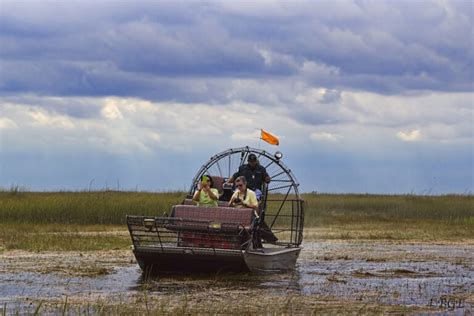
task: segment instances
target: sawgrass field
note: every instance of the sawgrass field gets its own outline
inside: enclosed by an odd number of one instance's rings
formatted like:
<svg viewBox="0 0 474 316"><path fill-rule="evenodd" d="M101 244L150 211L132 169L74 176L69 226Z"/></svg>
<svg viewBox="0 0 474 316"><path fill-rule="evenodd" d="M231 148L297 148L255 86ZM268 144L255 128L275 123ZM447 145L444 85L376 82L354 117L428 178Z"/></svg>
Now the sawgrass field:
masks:
<svg viewBox="0 0 474 316"><path fill-rule="evenodd" d="M95 250L124 249L130 245L130 241L125 222L125 215L151 215L160 216L170 211L172 205L180 203L187 193L181 192L163 192L159 193L111 191L82 192L31 192L15 189L0 191L0 250L22 249L39 251L44 250ZM417 196L413 195L367 195L345 194L302 194L305 201L305 240L349 239L434 241L469 242L474 239L474 195Z"/></svg>

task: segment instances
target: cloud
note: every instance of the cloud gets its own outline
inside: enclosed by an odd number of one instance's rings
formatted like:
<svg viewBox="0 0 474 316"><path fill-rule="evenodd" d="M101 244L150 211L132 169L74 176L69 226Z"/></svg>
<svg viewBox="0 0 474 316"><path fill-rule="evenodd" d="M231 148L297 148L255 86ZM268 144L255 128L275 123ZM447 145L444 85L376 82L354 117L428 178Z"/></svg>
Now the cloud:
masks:
<svg viewBox="0 0 474 316"><path fill-rule="evenodd" d="M331 168L319 170L331 161L338 166L339 173L334 173L332 177L344 182L344 176L339 172L348 173L357 178L357 170L369 170L368 160L380 168L402 172L420 158L416 153L422 153L435 160L448 154L458 156L462 159L444 167L449 170L470 168L468 150L472 145L472 110L469 106L469 95L444 94L404 97L344 92L335 103L323 103L326 91L309 89L305 94L309 98L298 101L304 104L318 99L321 107L304 107L306 117L320 116L319 111L331 118L331 109L337 109L339 115L347 113L343 120L335 120L329 123L317 123L293 115L294 105L268 106L240 101L224 104L157 102L134 98L106 97L101 98L21 96L0 98L0 143L2 155L3 185L8 185L8 179L27 179L24 183L38 183L35 177L45 177L41 172L28 169L32 174L20 170L36 157L40 165L51 173L51 185L62 183L82 187L92 178L107 177L103 173L109 174L115 182L119 173L122 183L145 183L151 189L156 178L166 174L166 183L181 186L193 173L192 166L198 167L209 156L226 148L243 146L266 147L258 138L258 129L263 128L281 137L279 149L285 153L285 161L302 180L304 190L310 190L315 183L309 175L318 170L325 175ZM71 173L59 167L73 158L85 155L94 159L83 159L83 163L75 162L76 169L93 171L73 172L76 182L64 176ZM328 190L346 190L360 192L356 179L352 185L337 186L318 182L318 187ZM93 115L76 115L70 108L92 109ZM184 170L173 174L160 166L168 165L171 160L175 169ZM402 187L386 187L390 193L408 186L401 178ZM368 181L366 190L379 190L380 186L374 186ZM462 176L463 181L455 187L462 191L467 180ZM57 167L45 165L41 157L55 163ZM381 175L367 172L366 177L376 177ZM435 169L426 169L427 173L440 169L432 162ZM418 145L416 152L410 145ZM109 164L111 169L100 168ZM25 157L20 159L7 157ZM24 161L18 165L14 162Z"/></svg>
<svg viewBox="0 0 474 316"><path fill-rule="evenodd" d="M0 129L14 129L18 128L17 124L15 122L8 118L0 118Z"/></svg>
<svg viewBox="0 0 474 316"><path fill-rule="evenodd" d="M417 158L413 151L414 147L428 156L441 157L443 152L462 157L462 167L472 167L473 117L472 62L473 58L472 5L467 1L360 1L328 2L300 1L293 3L278 1L246 2L121 2L119 6L109 1L25 2L5 0L0 11L0 141L2 156L11 155L13 164L20 157L25 157L95 153L97 166L121 156L119 166L134 165L136 178L145 159L149 167L164 158L189 166L188 153L209 155L224 148L244 145L259 146L257 130L262 127L281 136L281 147L287 157L302 155L307 162L320 155L354 170L353 177L357 179L357 166L364 170L363 161L388 162L388 170L397 166L413 167ZM315 165L302 165L305 174L311 174ZM455 166L457 161L449 167L453 174L462 174ZM374 177L386 176L389 171L377 173ZM433 167L427 173L440 169Z"/></svg>
<svg viewBox="0 0 474 316"><path fill-rule="evenodd" d="M310 138L313 140L320 141L326 141L333 142L338 141L338 140L340 137L340 135L330 133L326 132L314 132L310 134Z"/></svg>
<svg viewBox="0 0 474 316"><path fill-rule="evenodd" d="M263 85L268 80L302 82L307 85L339 90L360 90L386 94L393 94L421 90L450 91L472 91L472 71L471 62L474 57L472 45L472 19L461 3L428 1L422 3L381 1L377 3L353 2L342 3L301 1L291 6L283 2L264 2L258 5L232 5L209 2L164 3L142 2L134 5L123 3L119 6L106 1L97 3L89 1L63 3L59 5L55 2L27 3L3 1L0 28L0 63L2 71L0 90L3 94L30 93L67 96L125 96L160 101L164 100L182 102L199 100L207 102L230 102L226 97L233 90L225 84L232 81L252 79Z"/></svg>
<svg viewBox="0 0 474 316"><path fill-rule="evenodd" d="M102 109L101 114L102 114L104 118L111 120L123 119L123 116L121 112L115 103L113 99L110 99L106 101L106 103Z"/></svg>
<svg viewBox="0 0 474 316"><path fill-rule="evenodd" d="M218 104L166 102L154 102L135 98L105 97L101 98L21 96L0 98L0 110L4 140L13 149L21 147L32 150L37 147L35 139L40 135L43 145L51 150L102 151L113 153L141 152L145 154L164 149L176 151L196 149L194 137L200 140L213 139L205 142L209 149L226 147L231 144L238 146L246 143L258 145L258 130L263 127L282 137L282 145L296 148L311 140L336 144L342 148L348 148L369 150L379 144L395 143L397 139L408 141L427 141L435 143L456 143L468 145L473 143L471 94L433 93L409 96L388 96L364 92L344 92L300 86L296 88L299 94L294 103L281 103L268 107L265 100L285 98L284 94L274 96L265 94L259 103L250 103L242 100L254 86L249 83L236 82L234 93L235 102ZM16 125L20 131L8 132ZM269 83L268 92L274 86Z"/></svg>
<svg viewBox="0 0 474 316"><path fill-rule="evenodd" d="M413 130L406 132L401 131L397 133L397 137L404 141L406 141L411 142L420 140L421 136L421 134L420 130L416 129L414 130Z"/></svg>
<svg viewBox="0 0 474 316"><path fill-rule="evenodd" d="M74 125L70 119L66 117L62 116L54 115L50 115L41 111L42 110L37 110L39 111L30 111L29 115L30 115L34 122L32 123L35 124L51 127L55 128L68 129L74 128Z"/></svg>
<svg viewBox="0 0 474 316"><path fill-rule="evenodd" d="M260 138L260 134L259 131L254 131L256 132L233 132L231 135L231 139L234 140L242 142L255 142L255 140Z"/></svg>

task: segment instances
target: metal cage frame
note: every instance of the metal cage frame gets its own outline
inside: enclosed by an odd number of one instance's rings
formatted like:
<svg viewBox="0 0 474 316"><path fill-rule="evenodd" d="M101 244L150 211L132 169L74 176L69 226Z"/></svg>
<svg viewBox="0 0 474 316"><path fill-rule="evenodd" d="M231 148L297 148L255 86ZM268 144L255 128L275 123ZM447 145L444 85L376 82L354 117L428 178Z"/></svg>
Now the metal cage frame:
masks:
<svg viewBox="0 0 474 316"><path fill-rule="evenodd" d="M206 174L212 169L217 170L218 174L210 174L213 176L219 176L225 179L230 177L236 170L231 170L231 157L237 155L239 159L238 167L242 166L247 160L248 155L252 153L256 155L259 160L263 158L268 162L263 166L267 169L272 166L276 169L276 173L269 174L272 179L269 186L265 186L263 205L263 211L267 219L271 219L268 224L269 228L272 229L276 223L277 219L281 217L288 217L290 221L288 230L290 233L289 240L281 242L273 242L276 244L289 247L298 246L302 243L303 237L304 215L304 202L299 193L299 184L291 170L279 159L267 151L247 146L243 147L233 148L223 151L211 157L207 162L203 164L194 177L188 192L188 198L191 198L201 177ZM269 202L279 204L276 213L273 214L268 212L267 207ZM282 211L286 206L288 207L287 212L292 214L283 214ZM274 191L275 193L282 192L277 196L271 196ZM228 170L223 170L225 166ZM228 158L228 162L224 161Z"/></svg>

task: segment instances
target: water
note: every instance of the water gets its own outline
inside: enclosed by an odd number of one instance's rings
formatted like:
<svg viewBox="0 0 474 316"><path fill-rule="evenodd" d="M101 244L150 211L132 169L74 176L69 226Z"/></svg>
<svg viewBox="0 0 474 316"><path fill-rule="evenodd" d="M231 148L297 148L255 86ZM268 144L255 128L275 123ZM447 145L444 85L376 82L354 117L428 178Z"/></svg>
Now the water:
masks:
<svg viewBox="0 0 474 316"><path fill-rule="evenodd" d="M284 296L293 295L327 297L342 301L356 301L411 306L434 306L462 312L472 308L471 302L474 285L474 245L445 245L323 242L319 243L305 243L295 271L290 273L259 275L249 273L212 275L155 276L145 279L136 263L130 261L130 253L124 253L117 259L112 251L97 257L90 253L86 258L81 254L69 253L67 259L59 254L33 255L26 253L8 257L1 255L0 272L0 303L16 304L27 303L33 300L62 300L66 297L79 302L94 302L100 299L113 300L125 300L146 291L151 295L171 295L175 294L202 295L203 290L212 293L237 293L252 296ZM84 275L84 268L88 265L106 270L97 275ZM87 267L86 271L96 271Z"/></svg>

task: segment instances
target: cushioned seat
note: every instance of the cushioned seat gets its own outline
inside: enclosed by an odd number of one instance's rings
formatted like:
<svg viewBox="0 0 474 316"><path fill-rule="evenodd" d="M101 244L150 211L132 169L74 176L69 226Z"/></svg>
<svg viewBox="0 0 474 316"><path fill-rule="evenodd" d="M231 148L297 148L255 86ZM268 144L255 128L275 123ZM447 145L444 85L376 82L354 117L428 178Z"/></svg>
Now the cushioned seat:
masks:
<svg viewBox="0 0 474 316"><path fill-rule="evenodd" d="M224 223L230 223L239 224L243 226L250 226L252 222L254 214L252 209L248 208L215 207L201 207L189 205L177 205L172 207L172 217L183 218L181 219L200 220Z"/></svg>
<svg viewBox="0 0 474 316"><path fill-rule="evenodd" d="M213 181L213 187L217 189L220 195L223 193L223 188L224 178L217 176L211 176L211 177Z"/></svg>
<svg viewBox="0 0 474 316"><path fill-rule="evenodd" d="M183 200L182 205L187 205L196 206L197 203L195 202L191 199L188 198ZM218 201L218 206L221 207L226 207L228 206L228 202L226 201Z"/></svg>
<svg viewBox="0 0 474 316"><path fill-rule="evenodd" d="M178 245L185 247L197 247L227 249L241 249L250 236L244 231L249 229L252 222L254 214L252 209L241 209L225 207L200 207L188 205L177 205L173 207L171 217L175 218L169 222L166 227L170 230L179 232L179 236Z"/></svg>

